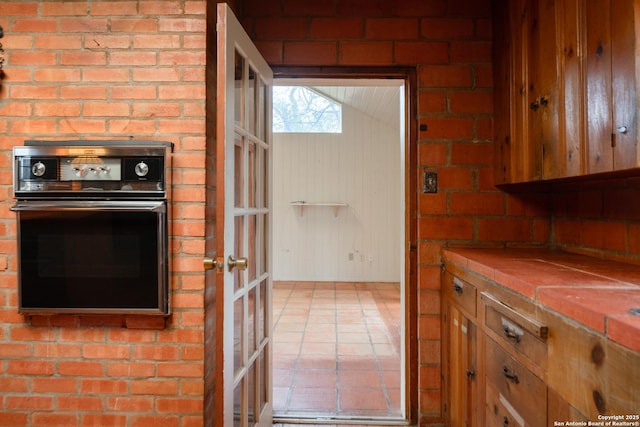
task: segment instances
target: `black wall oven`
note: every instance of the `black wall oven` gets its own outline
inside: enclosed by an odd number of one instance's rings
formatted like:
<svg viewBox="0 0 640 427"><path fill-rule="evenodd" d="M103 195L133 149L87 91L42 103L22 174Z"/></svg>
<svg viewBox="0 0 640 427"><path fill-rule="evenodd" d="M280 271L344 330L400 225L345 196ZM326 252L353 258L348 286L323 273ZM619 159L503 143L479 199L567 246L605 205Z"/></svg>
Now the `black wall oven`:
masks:
<svg viewBox="0 0 640 427"><path fill-rule="evenodd" d="M14 147L14 195L17 200L12 209L17 214L19 297L19 312L26 314L74 313L79 314L146 314L165 315L169 314L167 170L169 144L151 141L133 142L129 145L119 142L66 141L63 145L29 140L24 147Z"/></svg>

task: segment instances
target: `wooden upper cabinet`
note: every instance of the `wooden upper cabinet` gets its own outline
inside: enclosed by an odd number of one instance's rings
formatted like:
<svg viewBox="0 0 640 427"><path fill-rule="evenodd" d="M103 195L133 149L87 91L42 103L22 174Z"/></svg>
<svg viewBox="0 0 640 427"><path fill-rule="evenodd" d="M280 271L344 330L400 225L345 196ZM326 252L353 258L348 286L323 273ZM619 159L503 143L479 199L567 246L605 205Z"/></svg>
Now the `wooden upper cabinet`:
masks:
<svg viewBox="0 0 640 427"><path fill-rule="evenodd" d="M640 64L636 62L636 58L640 52L636 36L636 29L640 24L636 19L640 18L640 4L633 0L611 0L611 11L612 69L612 130L614 138L613 170L621 170L640 167L640 149L638 145L638 104L637 77Z"/></svg>
<svg viewBox="0 0 640 427"><path fill-rule="evenodd" d="M640 151L637 144L636 37L635 15L640 9L633 0L496 0L494 18L495 126L495 184L504 184L547 180L636 168L640 167Z"/></svg>
<svg viewBox="0 0 640 427"><path fill-rule="evenodd" d="M541 164L542 154L537 136L531 135L539 130L533 124L530 108L535 97L535 87L532 81L530 65L535 63L532 39L537 30L531 7L532 0L497 0L495 4L494 64L495 76L494 80L495 100L496 168L495 180L497 184L529 181L541 178Z"/></svg>

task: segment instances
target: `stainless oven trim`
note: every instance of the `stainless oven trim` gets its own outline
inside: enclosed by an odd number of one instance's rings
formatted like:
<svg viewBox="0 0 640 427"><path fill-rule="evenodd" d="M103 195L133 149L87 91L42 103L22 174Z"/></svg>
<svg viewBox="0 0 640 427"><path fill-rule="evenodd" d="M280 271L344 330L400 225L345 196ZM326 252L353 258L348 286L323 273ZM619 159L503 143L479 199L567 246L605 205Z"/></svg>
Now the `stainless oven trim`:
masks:
<svg viewBox="0 0 640 427"><path fill-rule="evenodd" d="M20 212L51 211L55 212L74 211L109 211L132 212L152 212L158 214L157 227L158 243L158 276L160 281L158 293L158 309L104 309L82 308L77 309L55 308L23 308L21 292L19 292L19 312L26 315L41 314L114 314L124 315L129 314L158 315L169 316L171 307L169 283L168 252L168 230L167 203L163 201L104 201L82 200L64 200L62 201L19 201L9 209L17 213L18 259L20 263L21 248L20 243ZM21 283L21 268L18 268L18 282Z"/></svg>
<svg viewBox="0 0 640 427"><path fill-rule="evenodd" d="M118 201L90 200L67 200L55 201L51 200L43 201L27 201L21 200L9 209L15 211L36 211L40 210L55 211L59 211L72 210L79 211L83 210L88 211L125 211L134 212L138 211L157 212L166 212L167 209L165 201L128 201L124 200Z"/></svg>

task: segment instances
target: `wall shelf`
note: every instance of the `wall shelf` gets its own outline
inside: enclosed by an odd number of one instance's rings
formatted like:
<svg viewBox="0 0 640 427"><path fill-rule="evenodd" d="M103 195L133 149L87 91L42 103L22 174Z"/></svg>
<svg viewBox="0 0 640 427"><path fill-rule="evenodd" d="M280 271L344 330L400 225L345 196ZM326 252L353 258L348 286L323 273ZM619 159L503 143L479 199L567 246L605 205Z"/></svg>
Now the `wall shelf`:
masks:
<svg viewBox="0 0 640 427"><path fill-rule="evenodd" d="M299 201L295 201L290 203L291 205L299 208L299 212L300 216L303 216L305 207L329 207L334 209L334 216L337 217L339 212L340 207L341 208L350 206L346 203L334 202L313 202Z"/></svg>

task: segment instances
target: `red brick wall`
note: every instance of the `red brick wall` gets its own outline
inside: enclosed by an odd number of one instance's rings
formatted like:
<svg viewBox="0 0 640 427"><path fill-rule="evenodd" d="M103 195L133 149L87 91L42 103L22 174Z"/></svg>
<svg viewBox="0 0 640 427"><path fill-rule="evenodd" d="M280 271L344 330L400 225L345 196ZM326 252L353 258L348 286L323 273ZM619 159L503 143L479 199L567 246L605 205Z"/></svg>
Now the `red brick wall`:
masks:
<svg viewBox="0 0 640 427"><path fill-rule="evenodd" d="M0 40L6 53L5 75L0 88L0 426L108 426L199 426L203 424L204 318L202 261L204 242L206 1L8 1L0 5L0 23L6 35ZM137 139L154 139L174 142L176 149L173 158L173 183L171 257L172 314L165 329L157 329L157 319L128 319L137 329L119 327L123 318L78 318L70 316L34 319L33 323L17 313L16 244L15 216L11 211L11 148L27 139L58 139L95 138L127 139L131 136Z"/></svg>
<svg viewBox="0 0 640 427"><path fill-rule="evenodd" d="M640 264L640 178L627 178L575 183L556 184L553 189L553 212L554 244L565 250L593 256Z"/></svg>

